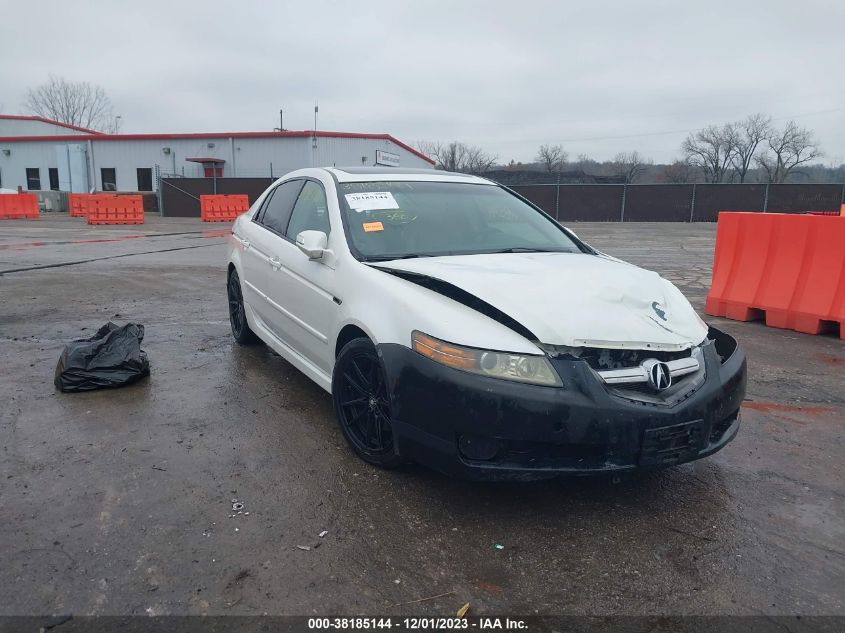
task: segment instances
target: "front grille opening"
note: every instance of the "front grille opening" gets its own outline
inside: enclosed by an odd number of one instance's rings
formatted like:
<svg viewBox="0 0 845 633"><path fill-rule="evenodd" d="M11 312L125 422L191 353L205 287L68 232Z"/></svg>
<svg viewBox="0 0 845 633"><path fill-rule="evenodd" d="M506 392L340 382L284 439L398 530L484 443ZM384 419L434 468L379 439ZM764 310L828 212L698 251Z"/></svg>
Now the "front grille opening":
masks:
<svg viewBox="0 0 845 633"><path fill-rule="evenodd" d="M691 349L679 351L631 350L596 348L580 348L578 357L588 363L591 368L595 370L620 369L639 366L643 360L652 358L664 362L691 357Z"/></svg>
<svg viewBox="0 0 845 633"><path fill-rule="evenodd" d="M636 456L620 451L618 447L607 444L557 444L512 440L499 440L499 450L493 459L486 462L500 467L531 468L562 468L578 470L600 469L617 466L619 467L631 465L636 462ZM469 463L474 462L462 455L463 460Z"/></svg>
<svg viewBox="0 0 845 633"><path fill-rule="evenodd" d="M639 382L608 384L604 385L605 389L611 394L642 405L648 405L673 406L689 398L699 389L706 379L706 370L702 353L698 348L694 350L688 350L688 355L696 357L699 363L699 367L697 371L685 375L673 377L672 386L662 391L655 391L647 382ZM673 353L677 359L680 353Z"/></svg>
<svg viewBox="0 0 845 633"><path fill-rule="evenodd" d="M645 383L634 383L622 385L607 385L608 392L639 404L662 405L674 405L692 396L702 383L703 371L696 374L691 374L681 377L667 390L660 392L656 392Z"/></svg>

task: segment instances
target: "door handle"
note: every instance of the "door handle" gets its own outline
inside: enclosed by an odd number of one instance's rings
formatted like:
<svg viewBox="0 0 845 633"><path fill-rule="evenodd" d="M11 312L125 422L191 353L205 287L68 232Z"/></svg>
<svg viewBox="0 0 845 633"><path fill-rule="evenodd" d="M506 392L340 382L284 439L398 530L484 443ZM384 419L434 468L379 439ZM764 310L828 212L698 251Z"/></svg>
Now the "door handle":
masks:
<svg viewBox="0 0 845 633"><path fill-rule="evenodd" d="M244 248L245 249L249 249L250 245L250 243L248 240L242 239L241 242Z"/></svg>
<svg viewBox="0 0 845 633"><path fill-rule="evenodd" d="M281 268L281 261L276 257L274 257L268 260L268 261L271 266L274 270L277 270Z"/></svg>

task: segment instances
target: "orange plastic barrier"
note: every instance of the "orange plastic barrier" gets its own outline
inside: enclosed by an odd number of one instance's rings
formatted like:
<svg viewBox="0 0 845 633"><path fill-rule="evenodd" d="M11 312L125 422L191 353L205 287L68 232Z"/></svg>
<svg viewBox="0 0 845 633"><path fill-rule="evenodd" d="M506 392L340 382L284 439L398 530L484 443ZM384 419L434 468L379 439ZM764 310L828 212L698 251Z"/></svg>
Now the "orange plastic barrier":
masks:
<svg viewBox="0 0 845 633"><path fill-rule="evenodd" d="M206 222L233 221L239 215L250 208L250 204L247 195L243 194L236 195L200 195L201 211L201 221Z"/></svg>
<svg viewBox="0 0 845 633"><path fill-rule="evenodd" d="M26 193L20 193L18 194L0 194L0 219L35 219L39 218L39 214L38 199L36 194Z"/></svg>
<svg viewBox="0 0 845 633"><path fill-rule="evenodd" d="M845 217L750 213L719 213L712 282L705 308L707 314L743 321L765 318L766 325L812 334L817 334L832 328L838 323L840 338L845 339Z"/></svg>
<svg viewBox="0 0 845 633"><path fill-rule="evenodd" d="M83 218L88 216L88 206L91 200L97 200L105 198L114 198L117 194L109 193L69 193L67 196L68 212L72 218Z"/></svg>
<svg viewBox="0 0 845 633"><path fill-rule="evenodd" d="M119 196L95 194L89 197L87 203L87 224L144 224L143 197L138 195Z"/></svg>
<svg viewBox="0 0 845 633"><path fill-rule="evenodd" d="M68 193L68 209L70 217L86 217L87 213L87 202L91 194L77 193Z"/></svg>
<svg viewBox="0 0 845 633"><path fill-rule="evenodd" d="M110 198L116 197L116 194L108 194L102 193L98 194L68 193L69 216L74 217L87 217L90 200Z"/></svg>
<svg viewBox="0 0 845 633"><path fill-rule="evenodd" d="M841 207L840 212L840 216L845 217L845 204L842 204Z"/></svg>

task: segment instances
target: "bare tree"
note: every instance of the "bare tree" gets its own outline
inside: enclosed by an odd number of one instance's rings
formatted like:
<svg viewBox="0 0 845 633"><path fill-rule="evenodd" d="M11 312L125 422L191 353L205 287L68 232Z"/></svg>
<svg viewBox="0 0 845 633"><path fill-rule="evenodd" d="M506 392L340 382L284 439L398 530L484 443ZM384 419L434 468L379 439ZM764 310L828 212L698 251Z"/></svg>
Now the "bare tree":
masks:
<svg viewBox="0 0 845 633"><path fill-rule="evenodd" d="M585 152L578 155L577 159L571 166L585 173L593 173L599 164L587 154Z"/></svg>
<svg viewBox="0 0 845 633"><path fill-rule="evenodd" d="M626 184L634 183L637 178L643 174L652 161L641 156L637 151L618 153L613 160L612 167L615 175Z"/></svg>
<svg viewBox="0 0 845 633"><path fill-rule="evenodd" d="M672 164L665 166L660 175L660 179L664 182L674 184L685 184L695 182L697 174L696 169L686 162L681 160L675 160Z"/></svg>
<svg viewBox="0 0 845 633"><path fill-rule="evenodd" d="M745 120L727 125L725 131L730 137L730 144L733 150L730 156L730 162L741 184L745 181L759 147L772 133L771 118L765 115L758 113L748 116Z"/></svg>
<svg viewBox="0 0 845 633"><path fill-rule="evenodd" d="M539 149L535 160L545 168L548 173L560 172L564 163L567 161L568 155L561 145L552 145L542 144Z"/></svg>
<svg viewBox="0 0 845 633"><path fill-rule="evenodd" d="M703 172L706 182L715 183L723 182L731 165L731 158L735 150L734 145L734 137L728 126L717 127L713 124L695 133L691 133L684 141L681 147L686 162L690 165L698 168Z"/></svg>
<svg viewBox="0 0 845 633"><path fill-rule="evenodd" d="M480 147L469 145L456 141L445 144L438 142L419 141L416 148L434 160L438 169L466 173L482 173L488 171L495 165L497 157L489 154Z"/></svg>
<svg viewBox="0 0 845 633"><path fill-rule="evenodd" d="M60 77L51 76L46 83L28 91L24 106L30 113L67 124L109 132L116 132L119 124L114 115L111 103L103 88L86 82L72 82Z"/></svg>
<svg viewBox="0 0 845 633"><path fill-rule="evenodd" d="M790 174L795 168L823 155L816 142L812 131L806 128L799 127L794 121L789 121L783 130L772 130L766 140L766 149L762 154L756 157L756 161L765 173L768 183L782 183L786 181Z"/></svg>

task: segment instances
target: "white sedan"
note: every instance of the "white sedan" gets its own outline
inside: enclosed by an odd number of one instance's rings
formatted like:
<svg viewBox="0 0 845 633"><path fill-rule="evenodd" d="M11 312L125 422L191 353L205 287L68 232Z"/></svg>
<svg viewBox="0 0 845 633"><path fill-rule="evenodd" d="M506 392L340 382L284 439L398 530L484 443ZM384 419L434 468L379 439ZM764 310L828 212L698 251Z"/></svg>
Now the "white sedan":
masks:
<svg viewBox="0 0 845 633"><path fill-rule="evenodd" d="M568 473L600 473L669 466L709 455L725 446L737 433L746 381L745 355L731 337L703 323L677 288L659 276L598 252L519 195L484 178L429 170L357 168L316 168L295 171L277 180L233 226L228 252L228 295L233 336L240 344L260 339L332 395L342 435L362 459L386 468L414 460L450 474L479 479L525 479Z"/></svg>

